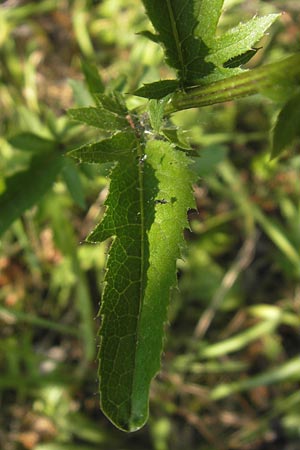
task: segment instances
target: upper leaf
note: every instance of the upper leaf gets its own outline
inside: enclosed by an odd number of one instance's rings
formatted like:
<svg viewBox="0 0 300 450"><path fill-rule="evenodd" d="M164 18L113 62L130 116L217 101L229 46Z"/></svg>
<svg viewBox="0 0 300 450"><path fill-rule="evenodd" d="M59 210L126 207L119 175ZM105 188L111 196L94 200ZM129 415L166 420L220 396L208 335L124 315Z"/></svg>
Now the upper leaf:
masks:
<svg viewBox="0 0 300 450"><path fill-rule="evenodd" d="M253 47L261 38L266 31L279 15L274 13L263 17L256 17L229 30L222 35L217 36L217 26L222 10L224 0L166 0L162 1L154 0L143 0L147 13L157 32L157 36L150 33L142 33L156 42L160 42L164 47L168 64L176 69L179 81L179 87L184 88L211 83L238 74L242 70L238 67L249 61L255 54L257 50ZM144 86L136 91L135 94L143 97L161 99L166 89L167 94L176 91L176 80L166 80Z"/></svg>
<svg viewBox="0 0 300 450"><path fill-rule="evenodd" d="M212 72L214 65L204 60L208 53L209 49L202 39L194 35L198 25L198 19L201 9L201 0L142 0L145 6L147 13L155 28L158 34L157 38L164 46L168 64L178 71L178 77L184 85L191 85L206 75ZM219 0L210 0L210 4L215 2Z"/></svg>

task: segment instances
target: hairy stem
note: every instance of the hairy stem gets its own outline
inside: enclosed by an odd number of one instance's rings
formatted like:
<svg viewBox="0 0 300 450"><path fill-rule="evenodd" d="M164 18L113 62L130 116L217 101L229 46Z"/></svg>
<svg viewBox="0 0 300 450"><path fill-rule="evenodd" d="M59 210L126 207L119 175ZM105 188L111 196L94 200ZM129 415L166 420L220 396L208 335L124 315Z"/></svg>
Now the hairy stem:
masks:
<svg viewBox="0 0 300 450"><path fill-rule="evenodd" d="M228 101L247 96L259 93L268 89L276 89L276 85L283 82L287 82L295 80L300 80L300 54L298 53L287 58L282 61L269 64L259 68L251 70L241 74L212 83L206 86L198 86L178 91L173 94L165 108L165 116L181 110L200 107Z"/></svg>

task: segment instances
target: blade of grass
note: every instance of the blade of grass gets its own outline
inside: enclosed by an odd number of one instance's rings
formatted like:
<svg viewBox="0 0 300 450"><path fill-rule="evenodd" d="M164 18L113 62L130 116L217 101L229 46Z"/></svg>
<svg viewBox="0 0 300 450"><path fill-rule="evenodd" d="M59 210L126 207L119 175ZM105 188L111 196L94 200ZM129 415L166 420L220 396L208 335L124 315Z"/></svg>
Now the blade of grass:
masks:
<svg viewBox="0 0 300 450"><path fill-rule="evenodd" d="M202 358L214 358L223 356L229 353L235 352L243 348L248 345L253 341L257 340L265 335L273 332L279 324L278 318L272 320L264 321L226 340L209 346L204 349L199 353Z"/></svg>
<svg viewBox="0 0 300 450"><path fill-rule="evenodd" d="M56 331L62 334L70 335L74 336L78 336L78 329L70 326L65 325L45 319L39 317L32 314L27 313L0 306L0 320L6 323L13 323L18 322L27 323L37 327L44 328L50 330Z"/></svg>
<svg viewBox="0 0 300 450"><path fill-rule="evenodd" d="M211 400L219 400L235 393L251 389L262 386L266 386L271 384L289 381L299 381L300 377L300 359L298 355L297 357L293 358L287 362L278 367L272 369L262 374L241 381L228 384L222 384L218 386L212 391L211 396Z"/></svg>

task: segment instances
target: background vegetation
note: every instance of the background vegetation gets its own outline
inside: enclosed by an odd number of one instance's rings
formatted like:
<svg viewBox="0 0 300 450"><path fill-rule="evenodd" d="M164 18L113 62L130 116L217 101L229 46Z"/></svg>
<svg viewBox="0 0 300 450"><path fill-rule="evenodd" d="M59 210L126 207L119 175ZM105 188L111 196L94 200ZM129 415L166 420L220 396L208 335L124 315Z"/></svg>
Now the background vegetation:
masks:
<svg viewBox="0 0 300 450"><path fill-rule="evenodd" d="M247 100L175 114L173 121L187 130L187 136L202 153L196 162L200 180L194 191L198 210L188 212L191 229L185 232L188 244L178 265L179 291L173 291L162 370L152 386L149 424L131 436L117 431L99 411L96 379L97 315L107 244L93 246L82 243L103 212L102 206L107 192L107 167L96 168L67 162L51 187L35 199L34 204L3 234L0 243L0 447L4 450L57 450L130 449L169 450L183 449L297 449L300 441L300 362L299 355L300 333L300 160L297 142L281 160L269 161L270 144L268 134L276 116L276 105L258 96ZM131 92L143 83L170 76L158 47L135 33L144 29L147 20L139 0L43 0L39 2L7 0L0 4L0 128L0 192L4 192L7 180L28 167L33 159L55 142L54 152L62 153L93 137L92 132L71 122L66 116L66 108L89 105L92 101L82 78L81 59L97 64L105 85L124 92ZM252 66L278 59L299 49L300 4L296 1L228 0L222 22L224 28L256 15L286 10L261 44L262 48L251 62ZM143 100L127 95L131 106L140 104ZM22 186L25 196L32 180L26 178Z"/></svg>

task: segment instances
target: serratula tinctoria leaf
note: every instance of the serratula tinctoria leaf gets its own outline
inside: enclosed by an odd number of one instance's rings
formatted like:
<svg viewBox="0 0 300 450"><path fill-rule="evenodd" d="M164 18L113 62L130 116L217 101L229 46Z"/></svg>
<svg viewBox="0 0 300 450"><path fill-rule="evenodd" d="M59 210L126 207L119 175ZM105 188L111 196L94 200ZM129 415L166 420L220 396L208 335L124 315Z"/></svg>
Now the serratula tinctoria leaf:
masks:
<svg viewBox="0 0 300 450"><path fill-rule="evenodd" d="M171 286L176 282L176 260L179 256L179 245L183 243L183 229L186 224L186 210L194 204L191 189L192 176L188 166L189 160L183 153L176 151L166 142L152 141L147 144L144 160L137 160L138 150L129 153L128 157L116 165L111 178L110 193L106 203L107 211L103 220L90 236L89 240L95 242L114 236L108 259L104 293L102 300L101 315L102 323L100 333L101 338L99 375L100 383L101 406L106 415L121 429L131 431L138 429L145 423L148 415L148 399L150 382L159 369L163 335L163 328L166 318Z"/></svg>
<svg viewBox="0 0 300 450"><path fill-rule="evenodd" d="M133 134L125 132L95 144L73 151L72 155L86 162L103 162L114 159L118 161L111 174L110 190L106 203L106 212L102 221L90 235L88 241L99 242L111 237L113 241L109 252L100 314L101 318L99 364L100 393L101 409L116 426L126 431L133 431L140 428L148 418L148 399L151 380L159 370L163 338L171 287L176 284L176 260L180 255L180 247L183 243L183 230L186 225L186 211L194 204L191 185L195 177L189 167L190 159L183 153L173 148L169 143L159 140L150 140L144 149ZM118 135L122 135L123 148L112 152L112 145ZM127 153L123 152L127 138Z"/></svg>

